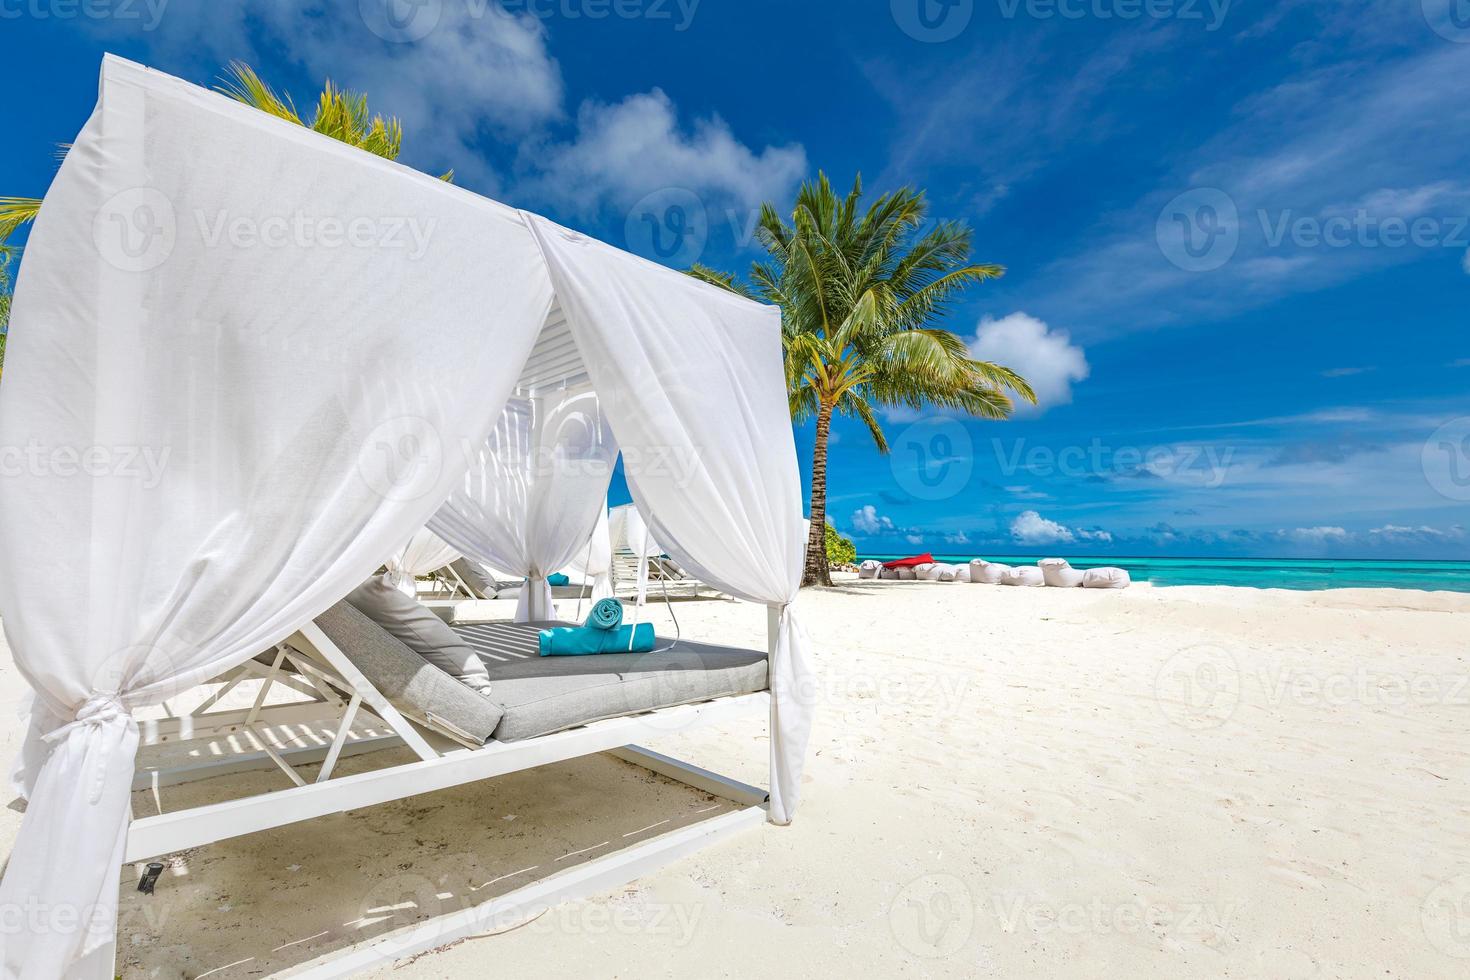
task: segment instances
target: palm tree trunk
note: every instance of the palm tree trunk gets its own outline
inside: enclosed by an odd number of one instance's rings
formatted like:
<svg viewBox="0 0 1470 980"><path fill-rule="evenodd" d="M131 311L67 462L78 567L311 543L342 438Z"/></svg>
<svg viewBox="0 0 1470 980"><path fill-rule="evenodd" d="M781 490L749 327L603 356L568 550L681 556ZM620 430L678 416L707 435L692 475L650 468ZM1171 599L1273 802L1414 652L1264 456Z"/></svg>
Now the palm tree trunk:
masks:
<svg viewBox="0 0 1470 980"><path fill-rule="evenodd" d="M810 528L806 554L806 564L802 583L803 587L817 585L828 586L832 584L825 546L828 441L833 407L823 403L818 412L813 457L813 468L811 485Z"/></svg>

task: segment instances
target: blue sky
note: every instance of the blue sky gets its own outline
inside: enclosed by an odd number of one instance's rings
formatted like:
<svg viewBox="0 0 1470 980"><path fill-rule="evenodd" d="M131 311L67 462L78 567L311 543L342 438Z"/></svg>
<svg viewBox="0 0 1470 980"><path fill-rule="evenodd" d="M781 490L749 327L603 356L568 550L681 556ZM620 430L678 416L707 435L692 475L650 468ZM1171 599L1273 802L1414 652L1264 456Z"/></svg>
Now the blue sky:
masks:
<svg viewBox="0 0 1470 980"><path fill-rule="evenodd" d="M370 93L375 108L404 119L407 163L434 173L453 166L462 184L676 265L692 260L743 271L757 255L747 230L760 200L788 201L798 181L822 168L843 184L859 169L873 191L908 183L927 188L935 215L973 226L977 259L1007 266L1004 279L970 292L945 321L983 356L1019 367L1042 391L1042 407L1003 424L890 412L891 457L878 456L862 429L839 422L834 437L830 515L867 552L1322 556L1465 558L1470 552L1470 98L1470 9L1460 0L1247 3L1212 0L517 0L500 10L489 0L0 0L0 77L10 97L0 194L42 194L54 170L53 147L78 131L95 99L98 60L106 49L206 85L231 58L250 60L270 81L308 103L324 77ZM798 431L798 448L809 459L811 433Z"/></svg>

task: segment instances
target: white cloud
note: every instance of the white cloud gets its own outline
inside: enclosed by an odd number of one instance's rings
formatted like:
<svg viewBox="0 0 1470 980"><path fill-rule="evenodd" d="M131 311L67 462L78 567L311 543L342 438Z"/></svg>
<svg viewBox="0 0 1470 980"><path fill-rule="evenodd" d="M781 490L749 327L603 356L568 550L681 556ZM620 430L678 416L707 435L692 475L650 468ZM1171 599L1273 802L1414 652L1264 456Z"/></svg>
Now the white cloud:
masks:
<svg viewBox="0 0 1470 980"><path fill-rule="evenodd" d="M961 531L954 533L944 535L944 540L946 544L957 545L962 545L971 543L970 539L965 531Z"/></svg>
<svg viewBox="0 0 1470 980"><path fill-rule="evenodd" d="M688 133L680 130L677 108L661 90L632 95L608 105L587 102L577 114L575 136L559 142L554 130L568 119L564 78L543 19L528 12L509 13L495 0L454 0L401 7L415 24L424 17L425 31L408 43L387 43L367 26L367 20L382 17L384 0L215 0L198 4L171 3L154 30L135 32L128 20L113 18L92 23L109 41L120 35L146 45L148 60L160 68L192 78L209 77L234 58L262 66L264 52L293 61L316 84L329 77L341 86L368 93L373 110L401 118L406 132L404 162L431 173L454 168L459 183L488 195L502 195L504 182L476 145L484 138L519 148L518 177L549 200L585 209L605 201L626 205L654 188L681 187L720 200L753 205L785 194L806 171L805 150L798 144L755 151L742 144L719 117L696 120Z"/></svg>
<svg viewBox="0 0 1470 980"><path fill-rule="evenodd" d="M892 520L886 516L878 514L874 505L866 505L853 512L851 519L852 526L858 533L872 535L891 532L896 530Z"/></svg>
<svg viewBox="0 0 1470 980"><path fill-rule="evenodd" d="M1458 540L1465 537L1465 528L1460 525L1453 525L1446 530L1425 525L1411 526L1388 524L1369 531L1370 540L1387 541L1439 541Z"/></svg>
<svg viewBox="0 0 1470 980"><path fill-rule="evenodd" d="M342 87L368 92L373 110L401 118L405 128L405 162L429 171L455 168L461 182L490 193L498 192L498 180L473 147L479 135L519 137L563 117L564 84L559 65L548 50L546 27L529 13L510 15L497 3L448 2L417 9L413 16L431 17L432 28L412 43L387 43L369 30L365 19L373 10L355 0L313 0L309 2L217 0L206 4L170 4L154 30L136 36L149 46L149 60L166 70L191 74L202 70L215 73L232 59L247 60L262 69L262 52L286 56L318 85L327 77ZM129 23L116 19L96 22L97 30L114 33L129 30ZM308 114L314 106L302 97L313 92L297 92L298 110ZM267 72L267 80L280 87L281 80Z"/></svg>
<svg viewBox="0 0 1470 980"><path fill-rule="evenodd" d="M1087 529L1077 528L1074 532L1080 540L1089 541L1094 541L1102 543L1111 543L1113 540L1113 536L1110 532L1100 529Z"/></svg>
<svg viewBox="0 0 1470 980"><path fill-rule="evenodd" d="M609 104L585 102L578 112L576 138L570 142L552 145L541 151L544 174L533 182L540 194L585 213L604 203L626 207L649 193L670 188L683 188L709 200L753 208L767 200L785 196L807 171L806 151L798 144L753 150L736 138L727 124L717 116L695 120L688 132L681 128L676 108L664 91L656 89Z"/></svg>
<svg viewBox="0 0 1470 980"><path fill-rule="evenodd" d="M923 542L923 536L919 534L905 534L905 539L909 544L918 545Z"/></svg>
<svg viewBox="0 0 1470 980"><path fill-rule="evenodd" d="M1339 543L1348 541L1351 536L1344 528L1335 526L1317 526L1311 527L1297 528L1282 532L1284 536L1296 541L1316 544Z"/></svg>
<svg viewBox="0 0 1470 980"><path fill-rule="evenodd" d="M969 348L975 358L1000 364L1015 370L1031 384L1038 398L1038 405L1034 408L1017 400L1017 414L1038 414L1054 406L1068 404L1072 399L1071 384L1087 379L1090 371L1084 351L1072 343L1066 331L1052 329L1044 322L1023 312L1017 312L1000 319L984 317Z"/></svg>
<svg viewBox="0 0 1470 980"><path fill-rule="evenodd" d="M1013 520L1010 530L1012 537L1023 543L1032 543L1036 544L1075 541L1075 535L1070 529L1056 522L1043 518L1035 511L1025 511Z"/></svg>

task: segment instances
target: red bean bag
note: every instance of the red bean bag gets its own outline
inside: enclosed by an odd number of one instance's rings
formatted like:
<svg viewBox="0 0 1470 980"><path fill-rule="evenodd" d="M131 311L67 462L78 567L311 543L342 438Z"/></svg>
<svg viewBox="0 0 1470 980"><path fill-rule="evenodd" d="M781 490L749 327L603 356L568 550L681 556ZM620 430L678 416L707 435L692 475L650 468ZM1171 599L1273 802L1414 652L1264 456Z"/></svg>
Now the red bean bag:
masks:
<svg viewBox="0 0 1470 980"><path fill-rule="evenodd" d="M894 569L908 567L913 567L922 564L932 564L934 560L931 553L926 553L921 555L905 558L886 563L884 564L883 568Z"/></svg>

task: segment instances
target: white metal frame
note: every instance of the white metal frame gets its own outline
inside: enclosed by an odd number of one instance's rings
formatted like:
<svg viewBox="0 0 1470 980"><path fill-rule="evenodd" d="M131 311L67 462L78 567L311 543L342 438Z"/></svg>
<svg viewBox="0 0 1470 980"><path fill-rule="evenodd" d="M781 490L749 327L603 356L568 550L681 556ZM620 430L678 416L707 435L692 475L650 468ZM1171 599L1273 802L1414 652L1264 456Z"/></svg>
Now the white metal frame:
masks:
<svg viewBox="0 0 1470 980"><path fill-rule="evenodd" d="M282 789L245 798L132 819L123 860L128 863L344 811L361 808L602 752L735 803L739 808L717 817L589 862L476 907L431 920L312 962L297 976L341 977L483 931L487 925L622 885L715 840L764 822L768 792L640 747L637 742L678 731L772 712L769 691L723 698L600 721L577 728L521 741L478 743L436 717L410 717L390 703L315 624L311 622L264 658L246 662L222 677L223 687L188 715L139 722L143 746L249 732L263 750L164 769L142 769L133 788L156 790L163 787L237 771L277 767L290 783ZM414 762L345 776L334 774L340 758L399 744L407 745L418 757ZM261 678L262 686L249 709L212 710L223 695L248 678ZM292 726L335 727L329 745L286 746ZM307 697L306 701L267 705L268 692L278 684ZM321 767L311 782L296 768L318 762ZM769 651L774 651L777 611L771 609ZM367 714L378 719L355 734L349 730Z"/></svg>

